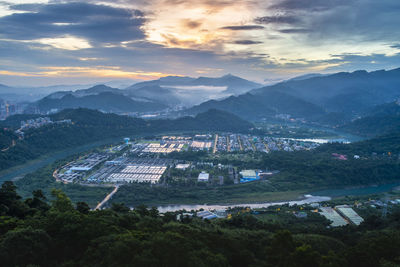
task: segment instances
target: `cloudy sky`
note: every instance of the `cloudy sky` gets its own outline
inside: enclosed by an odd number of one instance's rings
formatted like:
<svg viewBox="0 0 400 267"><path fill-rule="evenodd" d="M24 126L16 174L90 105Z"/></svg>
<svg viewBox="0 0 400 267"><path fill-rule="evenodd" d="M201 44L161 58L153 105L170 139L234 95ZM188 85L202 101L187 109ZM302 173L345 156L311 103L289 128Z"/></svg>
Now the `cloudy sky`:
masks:
<svg viewBox="0 0 400 267"><path fill-rule="evenodd" d="M260 82L270 82L307 73L324 73L342 71L388 69L400 67L400 0L199 0L138 0L68 1L54 0L48 1L8 0L0 2L0 83L12 85L42 85L87 83L129 79L148 80L170 75L207 76L219 76L230 73Z"/></svg>

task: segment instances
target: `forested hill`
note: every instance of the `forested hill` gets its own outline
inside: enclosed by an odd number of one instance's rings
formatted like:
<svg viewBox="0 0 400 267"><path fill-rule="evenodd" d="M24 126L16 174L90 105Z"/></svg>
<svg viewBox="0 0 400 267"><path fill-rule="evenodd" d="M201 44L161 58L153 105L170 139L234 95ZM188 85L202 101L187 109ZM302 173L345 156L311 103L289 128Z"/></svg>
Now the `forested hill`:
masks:
<svg viewBox="0 0 400 267"><path fill-rule="evenodd" d="M385 218L381 218L372 213L365 217L365 221L359 227L351 226L327 229L328 221L308 208L300 210L307 213L307 219L298 219L284 206L278 209L275 207L260 216L241 209L233 210L231 218L227 219L203 220L196 217L182 216L182 220L176 219L179 212L160 215L156 208L148 209L144 206L138 206L132 211L122 204L114 204L111 209L91 212L87 203L79 202L74 205L62 191L54 190L50 201L45 198L41 190L35 190L30 198L22 200L12 182L5 182L0 189L0 257L2 266L83 266L88 267L129 266L164 267L209 266L241 267L245 266L286 267L355 267L398 266L400 254L400 212L397 208Z"/></svg>
<svg viewBox="0 0 400 267"><path fill-rule="evenodd" d="M257 120L268 117L273 117L279 114L289 114L294 117L299 118L316 118L325 115L326 113L322 108L294 96L289 95L283 92L273 91L267 91L259 95L254 95L249 93L238 96L232 96L223 100L211 100L190 108L186 112L190 114L196 114L212 108L224 110L235 114L243 118L251 120Z"/></svg>
<svg viewBox="0 0 400 267"><path fill-rule="evenodd" d="M136 101L129 97L122 94L118 94L113 92L100 92L100 93L91 95L77 96L72 94L68 94L59 98L45 97L32 105L40 110L40 111L45 112L55 109L61 110L71 108L77 108L81 107L86 108L102 110L109 112L140 112L157 111L165 109L167 106L161 103L138 101Z"/></svg>
<svg viewBox="0 0 400 267"><path fill-rule="evenodd" d="M18 140L16 135L11 134L17 142L16 145L11 147L5 151L0 151L0 171L47 153L110 138L146 134L153 134L172 131L224 131L247 132L253 125L233 115L226 112L215 110L211 110L193 117L185 117L172 120L146 120L108 113L102 113L98 111L86 109L67 109L50 116L53 121L68 119L72 119L72 124L58 124L45 126L35 129L30 129L25 132L25 136L23 140ZM11 127L16 125L14 117L11 117L3 123L3 126ZM2 146L7 146L10 142L9 137Z"/></svg>
<svg viewBox="0 0 400 267"><path fill-rule="evenodd" d="M325 144L316 149L317 152L322 152L339 153L352 155L369 156L373 154L381 155L383 154L388 156L392 155L393 158L396 158L400 157L400 132L385 135L362 141L351 143L350 144L336 143Z"/></svg>
<svg viewBox="0 0 400 267"><path fill-rule="evenodd" d="M246 119L257 120L263 118L272 119L281 114L287 114L294 118L303 118L310 122L315 122L327 125L336 125L348 122L357 117L367 115L368 111L373 107L391 102L400 97L400 68L387 71L382 70L373 72L357 71L350 73L345 72L302 79L295 79L253 90L245 94L220 100L210 100L185 111L190 114L195 114L213 108L229 111Z"/></svg>
<svg viewBox="0 0 400 267"><path fill-rule="evenodd" d="M254 126L252 124L242 119L237 116L227 112L215 109L211 109L203 113L200 113L194 117L184 117L173 120L160 120L148 121L148 126L152 129L159 131L164 131L167 129L172 131L179 130L187 130L210 131L221 131L242 132L246 131Z"/></svg>
<svg viewBox="0 0 400 267"><path fill-rule="evenodd" d="M346 131L362 136L370 137L388 134L393 133L400 133L400 106L398 101L387 104L380 105L372 109L366 116L353 121L350 123L344 125L339 129Z"/></svg>

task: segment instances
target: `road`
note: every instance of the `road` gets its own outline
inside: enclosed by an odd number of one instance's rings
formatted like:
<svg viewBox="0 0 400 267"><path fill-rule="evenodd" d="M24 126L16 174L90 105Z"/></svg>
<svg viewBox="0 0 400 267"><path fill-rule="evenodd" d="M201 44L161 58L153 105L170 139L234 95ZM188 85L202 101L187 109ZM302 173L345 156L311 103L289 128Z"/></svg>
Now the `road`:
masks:
<svg viewBox="0 0 400 267"><path fill-rule="evenodd" d="M213 151L214 155L215 154L217 150L218 135L217 133L215 136L214 144Z"/></svg>
<svg viewBox="0 0 400 267"><path fill-rule="evenodd" d="M104 205L105 204L111 199L114 194L118 191L119 185L116 185L113 191L108 194L96 207L95 210L97 210L101 209Z"/></svg>

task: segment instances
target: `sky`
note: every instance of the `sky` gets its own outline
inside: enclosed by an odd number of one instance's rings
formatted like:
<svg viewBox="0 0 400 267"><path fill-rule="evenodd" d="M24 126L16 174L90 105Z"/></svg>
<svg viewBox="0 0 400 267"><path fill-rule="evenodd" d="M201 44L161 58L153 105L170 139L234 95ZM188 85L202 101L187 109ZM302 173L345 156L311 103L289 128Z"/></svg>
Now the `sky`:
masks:
<svg viewBox="0 0 400 267"><path fill-rule="evenodd" d="M394 0L181 0L124 0L82 1L42 0L38 1L20 0L0 1L0 83L13 86L18 85L41 86L45 85L95 83L116 80L149 80L171 75L196 77L201 76L218 77L229 73L261 83L268 83L308 73L331 73L341 71L391 69L400 67L400 0Z"/></svg>

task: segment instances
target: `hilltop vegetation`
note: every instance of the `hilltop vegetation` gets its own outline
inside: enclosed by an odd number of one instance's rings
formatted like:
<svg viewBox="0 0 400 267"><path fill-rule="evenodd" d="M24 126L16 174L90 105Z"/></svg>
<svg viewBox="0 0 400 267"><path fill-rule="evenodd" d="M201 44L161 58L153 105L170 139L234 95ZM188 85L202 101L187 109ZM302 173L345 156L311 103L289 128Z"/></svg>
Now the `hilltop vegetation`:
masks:
<svg viewBox="0 0 400 267"><path fill-rule="evenodd" d="M12 145L13 141L15 141L18 137L11 131L0 129L0 150L3 150L8 148Z"/></svg>
<svg viewBox="0 0 400 267"><path fill-rule="evenodd" d="M400 132L400 106L398 102L393 102L391 103L385 104L375 107L368 112L367 115L342 126L340 129L346 131L362 136L371 137L379 135L383 135L392 133L396 132Z"/></svg>
<svg viewBox="0 0 400 267"><path fill-rule="evenodd" d="M266 91L259 95L255 95L250 93L238 96L232 96L226 99L219 101L215 100L211 100L189 109L187 112L191 114L202 112L211 108L224 110L250 120L257 120L268 117L273 117L279 114L290 114L295 117L300 118L309 117L316 117L324 115L325 111L321 108L313 104L293 96L291 96L283 92L273 91Z"/></svg>
<svg viewBox="0 0 400 267"><path fill-rule="evenodd" d="M280 220L268 220L240 210L233 210L231 219L218 219L211 221L185 217L180 222L176 218L177 213L167 213L161 216L155 208L148 209L144 206L138 206L133 212L122 204L114 204L111 209L99 211L90 211L86 202L79 202L73 205L69 198L60 190L54 190L50 200L45 198L41 190L35 190L30 198L22 201L12 182L5 182L0 189L0 257L4 266L180 266L232 266L317 267L322 266L345 267L349 266L356 267L396 266L399 262L400 212L395 209L385 219L381 219L374 214L368 216L360 227L350 226L334 229L325 228L329 224L323 217L308 211L308 219L297 219L291 214L272 211Z"/></svg>

